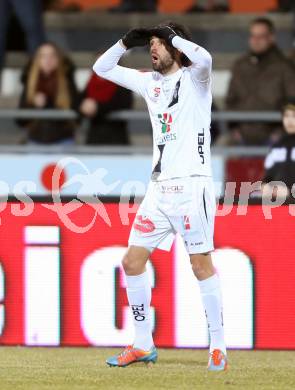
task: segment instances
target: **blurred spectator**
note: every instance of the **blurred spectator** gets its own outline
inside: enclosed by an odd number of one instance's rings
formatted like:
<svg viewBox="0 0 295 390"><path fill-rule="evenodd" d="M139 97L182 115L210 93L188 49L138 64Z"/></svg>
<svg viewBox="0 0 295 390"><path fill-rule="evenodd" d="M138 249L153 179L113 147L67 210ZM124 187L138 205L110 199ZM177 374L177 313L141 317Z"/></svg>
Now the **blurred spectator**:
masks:
<svg viewBox="0 0 295 390"><path fill-rule="evenodd" d="M50 10L61 10L62 8L62 0L43 0L43 7L45 11Z"/></svg>
<svg viewBox="0 0 295 390"><path fill-rule="evenodd" d="M228 12L229 10L228 4L228 0L198 0L196 5L195 5L188 10L187 13L196 12Z"/></svg>
<svg viewBox="0 0 295 390"><path fill-rule="evenodd" d="M90 126L87 138L86 143L91 144L125 145L129 143L127 127L126 121L112 121L107 119L107 115L117 110L130 109L132 105L132 92L109 81L99 77L93 73L89 81L83 94L83 99L80 106L80 113L90 119Z"/></svg>
<svg viewBox="0 0 295 390"><path fill-rule="evenodd" d="M279 6L277 11L282 12L288 12L293 10L294 12L295 8L295 5L294 0L279 0Z"/></svg>
<svg viewBox="0 0 295 390"><path fill-rule="evenodd" d="M272 148L265 160L265 175L263 179L264 186L263 191L264 194L272 193L274 189L269 183L272 181L280 181L286 184L287 190L287 194L284 186L278 186L275 190L277 195L285 195L290 196L292 186L295 182L295 99L290 99L283 109L283 125L285 133L282 137Z"/></svg>
<svg viewBox="0 0 295 390"><path fill-rule="evenodd" d="M285 100L290 96L295 96L295 70L292 65L286 58L276 45L275 40L275 31L273 23L269 20L264 18L260 18L253 21L250 26L249 49L249 53L238 59L233 68L232 76L226 101L227 109L241 111L258 111L279 110ZM241 125L233 125L229 138L221 140L220 144L235 144L258 145L271 143L278 134L280 127L274 124L270 125L261 123L244 123Z"/></svg>
<svg viewBox="0 0 295 390"><path fill-rule="evenodd" d="M45 37L42 20L42 0L0 0L0 70L3 64L6 45L6 34L12 10L17 17L26 37L27 49L31 55L45 40Z"/></svg>
<svg viewBox="0 0 295 390"><path fill-rule="evenodd" d="M67 1L63 0L43 0L43 7L45 11L69 12L80 12L84 10L83 6L86 2L83 0L71 0ZM97 3L99 3L99 0L97 0Z"/></svg>
<svg viewBox="0 0 295 390"><path fill-rule="evenodd" d="M293 30L292 28L293 40L292 49L290 53L290 59L294 66L295 66L295 1L292 1L292 7L291 9L293 13Z"/></svg>
<svg viewBox="0 0 295 390"><path fill-rule="evenodd" d="M73 65L53 43L44 43L38 50L23 73L22 80L24 86L19 105L20 108L51 109L58 109L62 110L71 109L76 109L78 105L78 94L76 86L74 82L74 69ZM69 120L42 120L33 118L29 120L22 120L17 123L26 128L28 133L28 141L46 144L58 143L69 144L74 142L74 132L77 125L75 121Z"/></svg>
<svg viewBox="0 0 295 390"><path fill-rule="evenodd" d="M212 121L211 124L210 132L211 134L211 144L214 144L220 134L219 122L217 121ZM213 100L212 105L212 109L211 107L212 112L217 112L218 110L217 106L216 105Z"/></svg>
<svg viewBox="0 0 295 390"><path fill-rule="evenodd" d="M117 7L110 9L111 12L119 12L117 13L124 12L156 12L157 10L157 0L139 0L141 1L135 0L122 0L120 5Z"/></svg>

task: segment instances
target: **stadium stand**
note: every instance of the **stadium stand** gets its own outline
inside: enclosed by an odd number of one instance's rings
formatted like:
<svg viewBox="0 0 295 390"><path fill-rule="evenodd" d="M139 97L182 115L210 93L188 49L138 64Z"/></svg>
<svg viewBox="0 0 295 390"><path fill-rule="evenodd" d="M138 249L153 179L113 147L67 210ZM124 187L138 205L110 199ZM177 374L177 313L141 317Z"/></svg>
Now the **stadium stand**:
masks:
<svg viewBox="0 0 295 390"><path fill-rule="evenodd" d="M77 75L78 83L81 88L89 76L84 73L90 71L96 52L105 50L113 42L121 37L122 33L132 26L153 25L164 19L162 15L127 15L123 18L118 15L110 15L106 18L103 13L80 13L58 14L50 12L45 15L45 24L49 40L57 43L65 50L69 51L78 70ZM194 15L181 15L176 19L187 24L193 32L194 39L213 53L215 77L215 95L222 98L226 89L231 67L234 61L247 48L247 32L248 26L254 15L234 15L222 14L217 17L212 14ZM24 65L27 59L23 53L8 53L2 83L2 95L7 96L18 92L18 72ZM276 24L278 31L278 43L281 48L286 51L290 50L292 46L292 14L271 14L271 18ZM125 57L126 66L146 67L148 58L146 53L137 51ZM236 37L235 42L231 42L226 38L234 33Z"/></svg>
<svg viewBox="0 0 295 390"><path fill-rule="evenodd" d="M155 25L169 15L157 14L126 14L123 19L119 14L107 14L101 11L92 11L90 12L47 12L44 18L47 35L49 40L55 42L70 54L77 69L75 75L78 86L82 91L90 75L92 65L97 53L101 52L118 39L131 27ZM187 25L192 31L194 40L207 48L213 55L214 78L213 89L214 99L218 109L224 109L224 100L231 74L231 68L234 62L247 48L248 24L257 15L251 14L232 14L224 13L218 14L208 13L194 14L177 15L174 19ZM20 92L20 78L21 70L27 61L27 56L20 52L8 52L6 58L5 68L2 73L0 100L0 108L13 108L17 107L18 96ZM291 50L293 38L293 19L291 14L279 14L273 13L268 16L273 20L278 30L277 35L278 45L287 53ZM140 50L136 50L124 57L125 65L140 68L146 67L149 62L148 53ZM135 98L133 108L137 110L145 109L142 99ZM14 131L10 131L9 136L5 135L5 143L10 136L12 144L17 138L13 138ZM0 143L3 143L2 135L0 135ZM110 6L110 2L105 2L106 6ZM235 39L229 39L234 33ZM119 2L112 2L113 7Z"/></svg>
<svg viewBox="0 0 295 390"><path fill-rule="evenodd" d="M229 11L234 13L249 12L263 12L267 11L274 10L278 7L278 0L262 0L258 1L252 0L229 0L228 3L229 7ZM161 12L172 12L174 13L187 11L189 9L194 5L199 5L203 7L204 1L192 0L182 0L181 2L177 0L158 0L158 10ZM64 7L68 7L74 4L78 5L82 9L90 9L94 8L101 9L107 9L120 4L120 0L63 0L62 2ZM206 3L214 3L214 1L208 2Z"/></svg>
<svg viewBox="0 0 295 390"><path fill-rule="evenodd" d="M276 0L262 0L258 1L252 0L231 0L229 1L230 5L230 11L234 13L249 12L260 12L271 11L277 9L278 5L278 1Z"/></svg>

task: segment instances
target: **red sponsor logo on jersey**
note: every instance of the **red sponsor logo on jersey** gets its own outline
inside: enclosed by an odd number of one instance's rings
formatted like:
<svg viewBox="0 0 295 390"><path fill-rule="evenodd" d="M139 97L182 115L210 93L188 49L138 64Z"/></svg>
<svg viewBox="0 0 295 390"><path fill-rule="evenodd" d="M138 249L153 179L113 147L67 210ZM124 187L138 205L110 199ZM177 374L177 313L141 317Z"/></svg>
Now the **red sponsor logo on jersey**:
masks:
<svg viewBox="0 0 295 390"><path fill-rule="evenodd" d="M137 216L136 220L134 224L134 228L139 231L144 233L148 233L153 231L155 230L155 226L153 222L149 219L145 217L141 216Z"/></svg>
<svg viewBox="0 0 295 390"><path fill-rule="evenodd" d="M184 224L185 230L190 230L191 226L190 225L190 220L189 216L185 216L183 217L184 221Z"/></svg>

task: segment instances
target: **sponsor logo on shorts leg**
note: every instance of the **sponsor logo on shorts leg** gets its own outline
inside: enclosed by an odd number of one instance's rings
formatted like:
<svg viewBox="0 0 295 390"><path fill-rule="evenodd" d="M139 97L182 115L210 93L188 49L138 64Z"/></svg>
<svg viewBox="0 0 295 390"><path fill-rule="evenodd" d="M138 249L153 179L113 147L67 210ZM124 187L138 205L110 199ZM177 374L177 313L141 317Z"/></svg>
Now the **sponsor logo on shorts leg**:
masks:
<svg viewBox="0 0 295 390"><path fill-rule="evenodd" d="M137 215L134 225L134 229L139 231L143 233L147 233L151 232L155 230L155 226L153 222L149 219L146 217L139 215L138 217Z"/></svg>
<svg viewBox="0 0 295 390"><path fill-rule="evenodd" d="M192 242L188 245L193 246L199 246L205 244L202 242Z"/></svg>
<svg viewBox="0 0 295 390"><path fill-rule="evenodd" d="M189 216L183 216L185 230L190 230L191 226L190 225L190 220Z"/></svg>
<svg viewBox="0 0 295 390"><path fill-rule="evenodd" d="M185 239L184 243L186 247L196 247L204 244L204 243L203 241L199 242L189 242L186 240Z"/></svg>

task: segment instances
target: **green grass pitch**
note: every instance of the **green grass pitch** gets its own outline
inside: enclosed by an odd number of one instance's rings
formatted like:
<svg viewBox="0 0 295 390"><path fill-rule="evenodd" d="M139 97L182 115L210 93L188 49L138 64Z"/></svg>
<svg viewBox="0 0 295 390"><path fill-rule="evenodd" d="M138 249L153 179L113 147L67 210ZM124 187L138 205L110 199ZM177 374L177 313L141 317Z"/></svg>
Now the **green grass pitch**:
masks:
<svg viewBox="0 0 295 390"><path fill-rule="evenodd" d="M295 390L295 352L289 351L229 351L230 369L226 372L216 373L206 372L207 356L207 351L199 350L159 350L159 360L155 365L147 366L142 363L135 364L125 368L110 368L105 365L105 359L120 350L117 349L83 348L35 348L13 347L0 347L0 390L77 390L120 389L125 390L134 389L138 390L145 389L157 390L162 389L180 389L215 390L229 389L240 390L244 389L251 390L257 389L290 390Z"/></svg>

